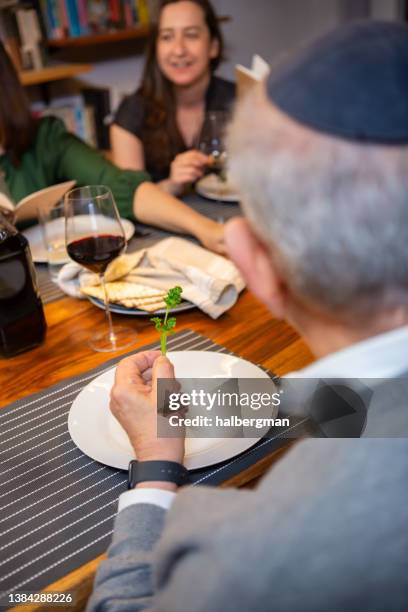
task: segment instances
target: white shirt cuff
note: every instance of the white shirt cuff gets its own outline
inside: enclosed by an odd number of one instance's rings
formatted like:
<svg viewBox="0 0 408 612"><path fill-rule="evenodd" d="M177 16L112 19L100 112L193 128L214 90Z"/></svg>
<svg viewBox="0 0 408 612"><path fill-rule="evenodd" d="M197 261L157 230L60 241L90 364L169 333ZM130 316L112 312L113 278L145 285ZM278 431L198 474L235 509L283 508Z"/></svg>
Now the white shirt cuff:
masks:
<svg viewBox="0 0 408 612"><path fill-rule="evenodd" d="M138 489L133 489L121 494L119 498L118 512L129 506L136 504L151 504L159 506L166 510L168 510L172 504L176 494L175 492L168 491L152 488L142 488Z"/></svg>

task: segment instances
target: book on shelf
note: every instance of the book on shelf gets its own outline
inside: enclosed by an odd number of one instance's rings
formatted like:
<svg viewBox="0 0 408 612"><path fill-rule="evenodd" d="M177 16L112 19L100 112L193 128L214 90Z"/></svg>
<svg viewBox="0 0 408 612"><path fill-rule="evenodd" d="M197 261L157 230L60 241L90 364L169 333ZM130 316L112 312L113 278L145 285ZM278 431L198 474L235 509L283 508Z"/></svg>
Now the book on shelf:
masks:
<svg viewBox="0 0 408 612"><path fill-rule="evenodd" d="M97 128L95 114L95 108L91 103L87 103L81 94L76 95L62 96L53 98L50 104L46 106L43 102L37 102L31 105L33 113L39 117L50 116L54 116L60 118L64 123L68 131L72 132L91 146L98 147Z"/></svg>
<svg viewBox="0 0 408 612"><path fill-rule="evenodd" d="M21 42L20 50L22 58L22 65L24 69L29 69L38 70L44 67L44 60L42 50L42 34L37 14L34 8L18 8L16 11L16 16Z"/></svg>
<svg viewBox="0 0 408 612"><path fill-rule="evenodd" d="M27 2L23 4L15 0L0 0L0 39L3 43L13 62L17 70L37 70L43 68L44 64L44 53L42 44L43 36L39 17L35 8L35 0L31 4Z"/></svg>
<svg viewBox="0 0 408 612"><path fill-rule="evenodd" d="M14 221L19 222L38 218L38 212L40 209L45 211L50 209L58 203L64 196L67 192L75 186L76 180L71 180L42 189L27 196L15 205L5 194L0 192L0 208L10 211L14 213Z"/></svg>
<svg viewBox="0 0 408 612"><path fill-rule="evenodd" d="M140 24L145 25L149 24L150 20L149 5L148 0L136 0L137 7L139 18Z"/></svg>
<svg viewBox="0 0 408 612"><path fill-rule="evenodd" d="M39 117L46 116L55 116L60 118L64 123L68 131L72 132L91 146L103 150L110 149L109 128L111 116L110 90L106 88L90 87L83 87L80 94L65 96L60 96L53 98L50 104L46 105L42 102L36 102L30 106L34 114Z"/></svg>
<svg viewBox="0 0 408 612"><path fill-rule="evenodd" d="M87 140L87 136L84 124L84 102L80 94L68 96L57 97L52 100L49 106L44 109L41 113L42 116L46 116L51 115L59 117L63 120L68 130L84 140Z"/></svg>

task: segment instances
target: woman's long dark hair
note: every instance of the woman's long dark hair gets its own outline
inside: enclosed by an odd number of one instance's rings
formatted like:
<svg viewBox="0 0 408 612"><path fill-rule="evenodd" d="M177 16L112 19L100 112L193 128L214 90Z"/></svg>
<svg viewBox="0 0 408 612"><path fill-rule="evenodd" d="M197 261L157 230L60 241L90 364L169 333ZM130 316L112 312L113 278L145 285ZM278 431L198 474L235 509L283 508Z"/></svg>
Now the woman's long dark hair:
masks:
<svg viewBox="0 0 408 612"><path fill-rule="evenodd" d="M164 7L183 0L161 0L155 21L152 26L147 46L145 67L141 86L139 90L144 99L146 112L142 136L146 159L160 171L168 167L175 155L183 149L183 141L176 122L176 103L171 82L161 73L157 61L156 50L159 31L160 14ZM224 44L217 17L213 8L208 0L190 0L201 8L204 14L204 19L209 31L211 40L218 40L219 50L218 55L210 61L211 72L215 71L223 57Z"/></svg>
<svg viewBox="0 0 408 612"><path fill-rule="evenodd" d="M18 166L22 156L31 146L35 137L37 126L37 122L32 116L28 100L25 92L19 81L17 74L11 61L3 45L0 40L0 81L1 85L0 104L0 144L10 156L13 164Z"/></svg>

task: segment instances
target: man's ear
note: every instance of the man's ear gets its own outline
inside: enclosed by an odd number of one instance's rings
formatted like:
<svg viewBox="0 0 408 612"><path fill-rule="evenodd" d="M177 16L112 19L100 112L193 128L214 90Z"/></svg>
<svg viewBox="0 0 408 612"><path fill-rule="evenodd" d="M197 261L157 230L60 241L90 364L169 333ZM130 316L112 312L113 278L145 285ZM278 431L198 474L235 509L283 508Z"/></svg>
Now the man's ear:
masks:
<svg viewBox="0 0 408 612"><path fill-rule="evenodd" d="M261 301L265 303L274 316L283 319L285 313L286 287L276 270L266 246L256 237L247 220L240 216L229 221L225 227L225 241L228 254L231 259L236 265L242 274L249 288Z"/></svg>

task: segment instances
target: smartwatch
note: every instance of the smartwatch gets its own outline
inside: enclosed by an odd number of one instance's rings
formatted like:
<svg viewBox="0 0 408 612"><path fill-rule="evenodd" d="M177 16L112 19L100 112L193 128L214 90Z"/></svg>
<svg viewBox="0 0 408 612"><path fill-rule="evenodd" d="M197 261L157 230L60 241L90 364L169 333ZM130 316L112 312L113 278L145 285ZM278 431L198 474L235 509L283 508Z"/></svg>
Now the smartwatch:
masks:
<svg viewBox="0 0 408 612"><path fill-rule="evenodd" d="M128 480L128 489L132 489L139 483L149 481L157 481L174 483L179 486L187 484L189 480L189 475L188 471L182 464L175 462L161 460L153 461L141 461L133 460L129 463Z"/></svg>

